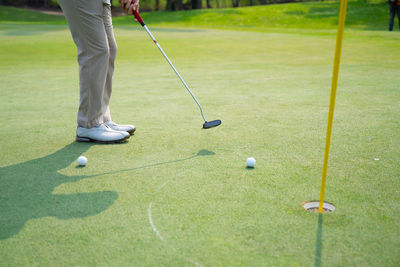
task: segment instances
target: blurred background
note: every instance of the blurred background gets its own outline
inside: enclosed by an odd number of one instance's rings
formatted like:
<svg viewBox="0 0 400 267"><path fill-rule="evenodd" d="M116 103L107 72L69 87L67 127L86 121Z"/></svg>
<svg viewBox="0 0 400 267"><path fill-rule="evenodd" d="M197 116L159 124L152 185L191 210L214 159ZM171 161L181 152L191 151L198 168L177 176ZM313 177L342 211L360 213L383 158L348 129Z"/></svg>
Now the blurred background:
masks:
<svg viewBox="0 0 400 267"><path fill-rule="evenodd" d="M217 8L246 7L244 6L264 5L295 2L310 2L306 0L141 0L140 5L142 11L168 11L189 10L194 9ZM0 5L4 5L20 7L27 7L36 9L59 10L58 4L57 0L0 0ZM119 7L119 3L118 0L112 0L113 11L117 13L121 10L114 7ZM383 0L360 0L359 2L367 3L368 2L387 2Z"/></svg>

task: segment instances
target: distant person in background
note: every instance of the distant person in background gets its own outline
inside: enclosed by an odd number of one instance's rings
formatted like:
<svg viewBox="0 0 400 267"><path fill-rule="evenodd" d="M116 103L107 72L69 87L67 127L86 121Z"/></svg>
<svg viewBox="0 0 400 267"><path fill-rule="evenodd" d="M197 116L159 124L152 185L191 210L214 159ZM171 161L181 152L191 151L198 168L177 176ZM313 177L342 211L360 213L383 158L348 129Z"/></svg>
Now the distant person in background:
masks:
<svg viewBox="0 0 400 267"><path fill-rule="evenodd" d="M80 101L77 119L77 130L76 141L83 142L93 142L108 143L121 142L127 140L136 129L134 125L118 125L111 120L109 105L112 89L112 80L114 69L114 62L116 57L117 47L113 31L111 9L111 0L58 0L63 11L69 26L72 36L77 48L79 68ZM120 0L122 9L129 14L132 14L134 10L138 10L139 6L139 0Z"/></svg>
<svg viewBox="0 0 400 267"><path fill-rule="evenodd" d="M397 15L399 25L399 30L400 28L400 0L388 0L389 2L390 15L389 24L389 31L393 31L394 19L397 13Z"/></svg>

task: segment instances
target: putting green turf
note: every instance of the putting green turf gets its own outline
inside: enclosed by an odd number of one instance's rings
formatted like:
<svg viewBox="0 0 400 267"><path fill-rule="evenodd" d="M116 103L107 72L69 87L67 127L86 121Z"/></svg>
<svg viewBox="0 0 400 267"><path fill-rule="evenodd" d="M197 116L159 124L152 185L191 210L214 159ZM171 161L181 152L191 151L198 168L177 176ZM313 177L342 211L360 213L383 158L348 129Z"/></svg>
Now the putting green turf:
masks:
<svg viewBox="0 0 400 267"><path fill-rule="evenodd" d="M304 211L301 202L319 198L319 191L335 38L335 30L290 31L252 32L196 29L154 28L154 34L203 105L208 120L221 119L224 123L216 129L201 130L202 122L198 108L144 31L138 25L116 27L116 36L119 47L111 108L114 121L134 123L138 130L128 143L116 145L94 145L74 143L75 119L78 101L78 71L74 46L67 28L62 25L28 25L9 24L0 26L0 113L3 117L0 139L0 257L2 265L179 265L227 266L316 265L357 265L394 266L400 264L400 196L399 191L400 129L398 120L400 111L399 34L379 31L346 31L345 35L326 193L326 200L335 204L338 210L318 221L318 215ZM257 158L256 169L245 169L245 159L250 156ZM78 169L76 160L81 153L88 158L88 166Z"/></svg>

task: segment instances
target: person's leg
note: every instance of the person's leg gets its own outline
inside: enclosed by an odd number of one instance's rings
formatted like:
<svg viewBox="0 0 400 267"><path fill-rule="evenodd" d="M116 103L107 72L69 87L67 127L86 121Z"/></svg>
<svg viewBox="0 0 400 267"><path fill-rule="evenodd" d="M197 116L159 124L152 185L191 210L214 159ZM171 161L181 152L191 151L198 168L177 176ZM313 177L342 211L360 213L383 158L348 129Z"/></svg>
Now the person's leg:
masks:
<svg viewBox="0 0 400 267"><path fill-rule="evenodd" d="M80 95L80 102L77 121L78 123L76 140L80 142L94 142L111 143L124 141L130 137L127 132L113 130L108 126L104 124L103 115L106 111L107 106L103 105L103 99L104 91L108 69L108 65L110 53L107 36L104 26L103 19L103 2L100 0L87 1L83 0L58 0L67 20L72 36L77 47L79 67Z"/></svg>
<svg viewBox="0 0 400 267"><path fill-rule="evenodd" d="M396 9L394 5L389 5L390 16L389 21L389 31L392 31L393 29L394 20L395 14L395 9Z"/></svg>
<svg viewBox="0 0 400 267"><path fill-rule="evenodd" d="M111 119L110 111L109 107L109 103L112 91L112 80L114 69L114 62L116 57L117 49L117 45L114 36L112 21L111 10L110 6L106 5L105 4L103 16L104 26L107 36L110 56L109 57L109 61L107 74L103 98L103 107L105 111L103 115L103 120L107 126L114 130L119 131L124 131L133 134L137 128L133 125L121 125L114 123Z"/></svg>
<svg viewBox="0 0 400 267"><path fill-rule="evenodd" d="M398 5L396 6L397 10L397 15L399 26L399 31L400 29L400 6Z"/></svg>
<svg viewBox="0 0 400 267"><path fill-rule="evenodd" d="M104 5L103 14L103 21L105 30L107 37L109 49L109 56L108 67L105 84L103 99L103 109L105 110L103 114L103 122L111 121L110 109L109 108L109 103L112 91L112 81L114 70L114 64L117 52L117 45L114 36L113 28L112 24L111 7L108 5Z"/></svg>
<svg viewBox="0 0 400 267"><path fill-rule="evenodd" d="M80 0L58 0L62 8L68 23L73 38L78 50L79 73L80 85L80 103L78 113L78 126L86 128L91 128L99 125L103 123L103 114L104 112L102 103L106 78L108 70L109 52L108 40L103 22L103 2L99 0L90 1Z"/></svg>

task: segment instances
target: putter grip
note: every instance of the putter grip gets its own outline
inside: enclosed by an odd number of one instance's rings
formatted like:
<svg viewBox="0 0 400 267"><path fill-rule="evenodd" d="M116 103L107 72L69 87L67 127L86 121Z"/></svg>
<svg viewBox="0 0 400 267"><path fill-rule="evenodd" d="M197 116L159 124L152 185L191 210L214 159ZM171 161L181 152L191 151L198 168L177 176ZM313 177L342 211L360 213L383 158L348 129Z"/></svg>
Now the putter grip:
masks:
<svg viewBox="0 0 400 267"><path fill-rule="evenodd" d="M134 16L143 27L145 24L143 20L139 14L138 11L134 10L133 13Z"/></svg>

